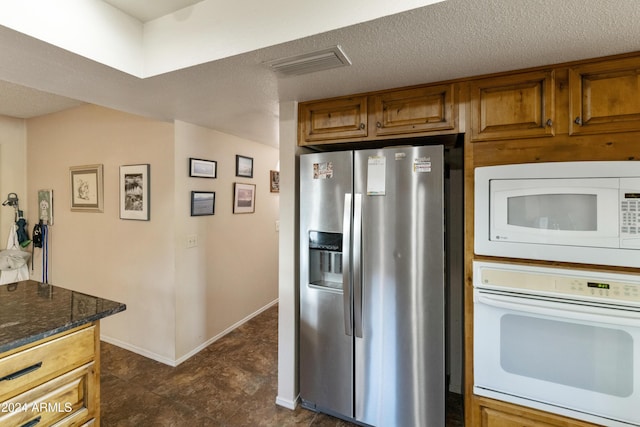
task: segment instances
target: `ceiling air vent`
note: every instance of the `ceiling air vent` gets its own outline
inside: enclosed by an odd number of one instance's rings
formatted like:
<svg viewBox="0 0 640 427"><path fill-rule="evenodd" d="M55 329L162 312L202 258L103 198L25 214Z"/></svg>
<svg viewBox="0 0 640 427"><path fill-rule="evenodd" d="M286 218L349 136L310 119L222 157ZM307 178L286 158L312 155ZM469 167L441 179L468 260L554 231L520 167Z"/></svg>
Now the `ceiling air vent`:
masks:
<svg viewBox="0 0 640 427"><path fill-rule="evenodd" d="M294 76L345 66L351 65L351 61L347 57L342 50L340 46L335 46L330 48L291 57L269 61L265 63L269 68L278 74L284 76Z"/></svg>

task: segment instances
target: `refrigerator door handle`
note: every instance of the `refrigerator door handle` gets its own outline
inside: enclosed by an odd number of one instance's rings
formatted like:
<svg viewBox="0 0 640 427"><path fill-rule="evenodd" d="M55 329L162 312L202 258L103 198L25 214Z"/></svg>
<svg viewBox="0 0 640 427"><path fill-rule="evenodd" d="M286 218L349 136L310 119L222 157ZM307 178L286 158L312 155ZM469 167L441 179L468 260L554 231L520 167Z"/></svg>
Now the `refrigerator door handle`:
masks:
<svg viewBox="0 0 640 427"><path fill-rule="evenodd" d="M363 338L363 312L362 299L363 295L361 259L362 259L362 194L354 194L354 217L353 240L352 244L353 250L353 275L354 321L355 336L359 338Z"/></svg>
<svg viewBox="0 0 640 427"><path fill-rule="evenodd" d="M349 336L353 335L353 331L352 294L351 271L351 227L352 205L352 193L346 193L344 199L343 226L343 298L345 334Z"/></svg>

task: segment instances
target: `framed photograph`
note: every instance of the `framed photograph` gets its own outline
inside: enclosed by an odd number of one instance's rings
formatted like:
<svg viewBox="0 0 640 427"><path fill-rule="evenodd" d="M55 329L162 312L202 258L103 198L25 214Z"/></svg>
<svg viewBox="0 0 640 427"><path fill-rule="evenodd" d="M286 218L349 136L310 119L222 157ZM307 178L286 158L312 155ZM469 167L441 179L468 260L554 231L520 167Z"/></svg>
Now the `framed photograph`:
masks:
<svg viewBox="0 0 640 427"><path fill-rule="evenodd" d="M252 184L234 183L234 195L233 212L234 214L245 213L255 213L255 197L256 185Z"/></svg>
<svg viewBox="0 0 640 427"><path fill-rule="evenodd" d="M195 191L191 191L191 216L195 216L214 215L215 209L215 192Z"/></svg>
<svg viewBox="0 0 640 427"><path fill-rule="evenodd" d="M53 189L47 189L45 190L38 190L38 204L39 220L44 224L53 225Z"/></svg>
<svg viewBox="0 0 640 427"><path fill-rule="evenodd" d="M270 170L270 192L275 193L279 193L279 171Z"/></svg>
<svg viewBox="0 0 640 427"><path fill-rule="evenodd" d="M213 178L217 178L217 162L209 160L190 158L189 161L189 177Z"/></svg>
<svg viewBox="0 0 640 427"><path fill-rule="evenodd" d="M236 177L242 177L253 178L253 158L237 155L236 156Z"/></svg>
<svg viewBox="0 0 640 427"><path fill-rule="evenodd" d="M71 211L88 212L103 212L103 164L96 164L94 165L78 166L70 167L71 201Z"/></svg>
<svg viewBox="0 0 640 427"><path fill-rule="evenodd" d="M120 218L123 219L148 221L150 218L150 164L139 164L137 165L130 165L120 166L120 179L119 183L120 193Z"/></svg>

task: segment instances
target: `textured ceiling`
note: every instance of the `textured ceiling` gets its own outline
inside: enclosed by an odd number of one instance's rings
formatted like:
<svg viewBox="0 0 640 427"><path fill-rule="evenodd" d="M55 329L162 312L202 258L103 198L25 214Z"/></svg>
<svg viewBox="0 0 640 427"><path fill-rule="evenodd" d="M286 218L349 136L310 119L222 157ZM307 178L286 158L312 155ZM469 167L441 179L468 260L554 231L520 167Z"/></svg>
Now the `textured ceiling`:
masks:
<svg viewBox="0 0 640 427"><path fill-rule="evenodd" d="M278 146L278 105L280 101L307 100L451 79L640 50L640 8L637 0L448 0L443 2L375 20L145 79L137 78L0 26L0 48L3 58L0 68L0 79L46 92L161 120L181 120L274 146ZM340 44L352 62L353 66L296 77L279 78L262 65L266 61L327 47ZM3 105L1 111L8 116L11 106ZM0 85L0 104L6 102Z"/></svg>

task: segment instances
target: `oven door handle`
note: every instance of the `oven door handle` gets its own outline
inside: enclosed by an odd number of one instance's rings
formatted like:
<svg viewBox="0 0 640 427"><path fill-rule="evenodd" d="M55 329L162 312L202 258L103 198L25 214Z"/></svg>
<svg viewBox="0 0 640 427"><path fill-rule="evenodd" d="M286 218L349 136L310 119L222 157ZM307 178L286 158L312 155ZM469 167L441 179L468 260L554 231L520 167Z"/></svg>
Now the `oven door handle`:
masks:
<svg viewBox="0 0 640 427"><path fill-rule="evenodd" d="M640 327L640 312L631 310L606 308L589 305L582 305L578 303L567 303L516 297L478 291L474 302L498 308L514 311L559 318L568 318L583 321L587 321L617 325Z"/></svg>

